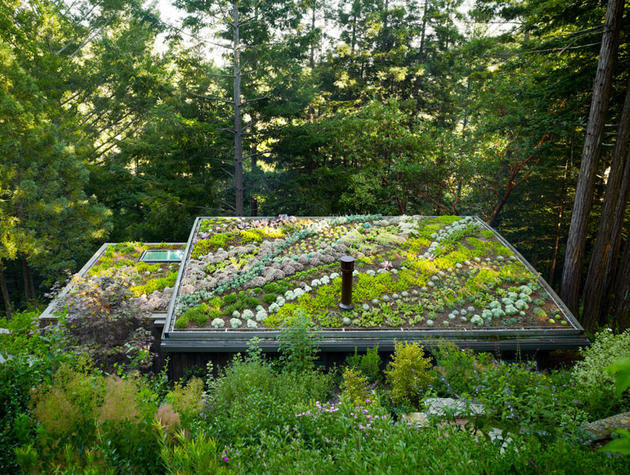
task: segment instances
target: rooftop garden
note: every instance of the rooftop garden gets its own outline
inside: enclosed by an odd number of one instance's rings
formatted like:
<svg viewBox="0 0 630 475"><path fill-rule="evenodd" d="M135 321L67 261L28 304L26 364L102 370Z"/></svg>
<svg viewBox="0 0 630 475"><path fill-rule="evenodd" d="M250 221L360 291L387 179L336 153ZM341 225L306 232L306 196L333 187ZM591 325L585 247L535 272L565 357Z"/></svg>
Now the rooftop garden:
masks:
<svg viewBox="0 0 630 475"><path fill-rule="evenodd" d="M360 215L328 218L299 218L283 216L272 218L220 218L200 219L193 237L190 256L186 264L175 311L175 329L274 329L305 315L320 329L397 329L564 328L571 324L540 283L539 278L480 221L472 217L444 216L440 217ZM355 307L349 311L340 310L341 281L339 258L350 254L355 260L352 298Z"/></svg>
<svg viewBox="0 0 630 475"><path fill-rule="evenodd" d="M87 270L82 274L75 275L67 289L67 293L62 294L52 303L55 315L66 311L70 314L80 313L98 301L99 305L107 300L104 294L110 293L110 298L129 300L141 313L165 313L177 278L179 262L145 262L140 258L148 250L182 250L184 246L170 243L148 244L136 242L109 244ZM113 304L104 306L113 308Z"/></svg>

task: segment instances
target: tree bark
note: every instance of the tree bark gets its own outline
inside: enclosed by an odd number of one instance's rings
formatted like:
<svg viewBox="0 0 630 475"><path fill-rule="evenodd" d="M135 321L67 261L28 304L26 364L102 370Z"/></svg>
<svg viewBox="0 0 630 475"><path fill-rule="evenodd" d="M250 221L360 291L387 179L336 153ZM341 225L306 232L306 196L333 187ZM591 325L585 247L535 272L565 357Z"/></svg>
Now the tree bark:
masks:
<svg viewBox="0 0 630 475"><path fill-rule="evenodd" d="M19 258L21 261L23 282L25 299L28 302L32 301L35 297L34 293L31 291L34 287L32 283L32 278L27 261L24 257Z"/></svg>
<svg viewBox="0 0 630 475"><path fill-rule="evenodd" d="M233 93L234 103L234 163L235 169L234 173L235 191L235 212L237 216L243 216L243 167L242 142L241 94L240 90L241 84L240 57L239 17L238 2L233 2L232 7L233 31L233 53L234 89Z"/></svg>
<svg viewBox="0 0 630 475"><path fill-rule="evenodd" d="M609 0L607 8L598 66L593 88L593 93L575 197L565 256L561 288L561 296L569 308L576 314L578 308L583 255L585 250L588 219L591 209L603 129L607 111L611 86L613 68L623 8L624 0Z"/></svg>
<svg viewBox="0 0 630 475"><path fill-rule="evenodd" d="M550 286L553 286L557 264L560 242L562 223L565 209L565 205L567 182L569 163L569 158L566 159L564 169L560 199L559 210L557 215L556 230L554 244L554 251L549 273L548 282ZM571 139L571 150L573 150L573 144Z"/></svg>
<svg viewBox="0 0 630 475"><path fill-rule="evenodd" d="M0 263L0 293L2 297L4 304L5 312L7 317L11 317L12 313L12 307L7 285L6 280L4 274L4 268Z"/></svg>
<svg viewBox="0 0 630 475"><path fill-rule="evenodd" d="M630 197L630 150L628 150L628 154L624 168L621 187L615 211L615 216L612 233L612 252L609 253L605 276L606 280L605 289L606 287L605 295L615 294L617 282L614 277L617 276L617 270L619 263L619 259L613 259L613 257L619 257L622 239L622 231L624 224L624 211ZM613 302L608 299L603 299L601 314L608 314L608 308Z"/></svg>
<svg viewBox="0 0 630 475"><path fill-rule="evenodd" d="M618 326L622 329L630 328L630 238L625 243L625 249L621 260L621 264L617 274L616 299L615 305L617 318L616 319Z"/></svg>
<svg viewBox="0 0 630 475"><path fill-rule="evenodd" d="M424 7L422 22L421 32L421 36L419 52L420 61L423 61L424 57L424 48L425 38L427 19L427 13L428 5L430 0L425 0Z"/></svg>
<svg viewBox="0 0 630 475"><path fill-rule="evenodd" d="M592 330L599 319L602 300L605 292L607 264L616 259L613 246L614 242L613 227L615 223L616 209L622 189L622 182L624 171L624 163L630 159L628 155L630 135L630 77L627 86L624 104L617 132L616 141L605 192L598 232L593 249L584 287L584 306L582 324L587 330ZM625 200L621 205L622 219L625 212Z"/></svg>

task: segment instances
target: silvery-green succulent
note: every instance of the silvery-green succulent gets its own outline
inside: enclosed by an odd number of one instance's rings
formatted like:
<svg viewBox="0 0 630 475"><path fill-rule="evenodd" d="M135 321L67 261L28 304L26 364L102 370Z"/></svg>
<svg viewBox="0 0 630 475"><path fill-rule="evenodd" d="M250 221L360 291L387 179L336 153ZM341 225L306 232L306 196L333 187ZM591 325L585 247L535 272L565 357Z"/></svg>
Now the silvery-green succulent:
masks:
<svg viewBox="0 0 630 475"><path fill-rule="evenodd" d="M231 320L230 318L230 324L232 328L239 328L241 325L242 327L242 322L240 319L236 318L232 318Z"/></svg>
<svg viewBox="0 0 630 475"><path fill-rule="evenodd" d="M247 309L242 312L241 317L244 319L250 319L254 317L254 313L251 310Z"/></svg>
<svg viewBox="0 0 630 475"><path fill-rule="evenodd" d="M212 320L211 325L214 328L221 328L225 326L225 323L223 319L219 318L216 318Z"/></svg>

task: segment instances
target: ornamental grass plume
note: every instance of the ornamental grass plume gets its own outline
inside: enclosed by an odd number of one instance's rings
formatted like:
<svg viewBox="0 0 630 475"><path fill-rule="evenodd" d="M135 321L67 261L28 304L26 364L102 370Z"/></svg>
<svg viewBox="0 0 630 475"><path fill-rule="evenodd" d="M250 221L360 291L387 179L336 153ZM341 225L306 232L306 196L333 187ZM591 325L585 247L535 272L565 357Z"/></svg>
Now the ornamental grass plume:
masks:
<svg viewBox="0 0 630 475"><path fill-rule="evenodd" d="M161 405L158 409L155 417L164 431L170 436L170 435L174 434L175 430L179 428L181 424L181 420L179 415L173 408L171 404L166 403Z"/></svg>

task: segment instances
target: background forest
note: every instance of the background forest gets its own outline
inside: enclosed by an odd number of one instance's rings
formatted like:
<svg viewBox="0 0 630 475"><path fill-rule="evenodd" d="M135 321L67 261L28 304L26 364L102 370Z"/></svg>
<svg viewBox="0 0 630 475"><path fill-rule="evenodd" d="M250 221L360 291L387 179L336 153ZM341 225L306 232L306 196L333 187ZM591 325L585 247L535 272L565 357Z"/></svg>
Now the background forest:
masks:
<svg viewBox="0 0 630 475"><path fill-rule="evenodd" d="M45 289L80 267L104 241L185 241L196 215L334 215L355 213L480 215L521 251L577 312L584 306L583 322L589 329L601 324L630 327L630 220L625 212L630 178L629 135L628 63L629 6L622 1L562 0L407 0L244 0L240 1L174 0L182 15L178 18L159 11L163 3L113 0L0 0L0 298L4 314L43 302ZM602 110L597 123L591 104L594 88ZM561 286L567 239L573 253ZM593 148L584 141L600 124Z"/></svg>

